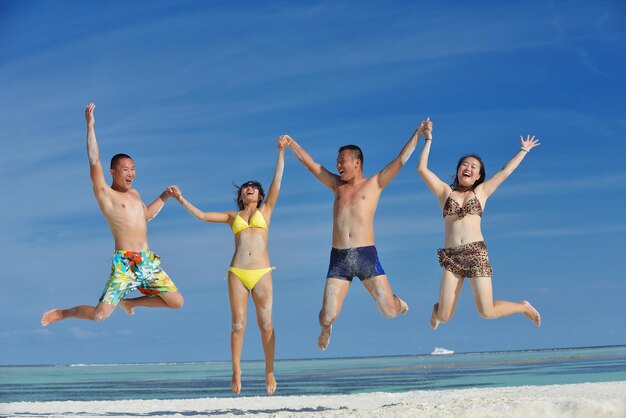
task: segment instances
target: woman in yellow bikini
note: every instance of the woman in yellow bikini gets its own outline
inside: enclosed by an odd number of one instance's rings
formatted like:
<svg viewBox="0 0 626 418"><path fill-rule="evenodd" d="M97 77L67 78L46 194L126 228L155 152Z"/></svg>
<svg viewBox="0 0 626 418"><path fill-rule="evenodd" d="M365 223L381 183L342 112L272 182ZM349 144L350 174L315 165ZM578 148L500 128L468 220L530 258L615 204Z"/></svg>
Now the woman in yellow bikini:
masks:
<svg viewBox="0 0 626 418"><path fill-rule="evenodd" d="M428 187L437 197L442 208L445 227L444 248L438 250L438 258L443 271L438 300L434 305L430 321L432 328L436 330L440 323L449 321L454 313L465 277L469 279L473 291L475 303L481 317L488 319L498 318L517 313L524 314L539 327L541 318L538 312L529 302L525 301L519 303L501 300L494 301L492 297L492 270L481 230L481 219L486 201L502 183L518 166L531 149L539 145L539 141L534 136L520 137L521 148L509 162L491 178L485 180L485 168L479 156L473 154L464 156L459 160L453 183L449 185L444 182L427 167L432 138L432 124L429 120L424 132L425 143L418 162L418 172Z"/></svg>
<svg viewBox="0 0 626 418"><path fill-rule="evenodd" d="M256 307L257 321L260 329L265 358L266 390L268 395L272 395L276 389L276 382L273 368L275 348L275 335L272 320L272 304L273 292L271 268L268 253L268 228L273 210L278 197L284 168L284 150L287 141L281 136L278 140L279 153L273 180L266 197L260 182L248 181L237 188L237 204L240 211L212 212L202 212L183 197L179 189L175 188L174 196L193 216L202 221L229 224L234 234L235 250L228 273L228 286L232 318L231 341L232 366L233 372L231 383L232 393L239 394L241 390L241 367L240 362L246 323L247 302L250 292Z"/></svg>

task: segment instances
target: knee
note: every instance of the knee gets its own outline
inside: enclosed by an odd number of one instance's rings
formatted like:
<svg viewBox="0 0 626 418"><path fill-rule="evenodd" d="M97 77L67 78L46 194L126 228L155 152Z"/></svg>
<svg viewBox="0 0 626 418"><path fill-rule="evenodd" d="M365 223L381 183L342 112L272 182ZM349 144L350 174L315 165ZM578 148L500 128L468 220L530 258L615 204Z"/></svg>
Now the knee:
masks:
<svg viewBox="0 0 626 418"><path fill-rule="evenodd" d="M333 314L324 310L321 310L319 314L319 321L322 326L328 326L332 324L336 319L337 315L333 315Z"/></svg>
<svg viewBox="0 0 626 418"><path fill-rule="evenodd" d="M400 312L399 308L394 305L396 304L392 305L381 305L379 306L379 310L384 317L392 319L398 316Z"/></svg>
<svg viewBox="0 0 626 418"><path fill-rule="evenodd" d="M243 318L242 320L234 320L232 323L231 329L232 333L236 334L243 331L246 326L246 322Z"/></svg>
<svg viewBox="0 0 626 418"><path fill-rule="evenodd" d="M107 320L110 316L112 312L113 311L109 312L102 310L100 310L96 309L94 316L94 320L99 322Z"/></svg>
<svg viewBox="0 0 626 418"><path fill-rule="evenodd" d="M260 324L260 328L262 332L267 333L272 332L273 330L273 323L271 319L267 319L269 320L262 320Z"/></svg>
<svg viewBox="0 0 626 418"><path fill-rule="evenodd" d="M395 294L391 300L377 300L376 303L379 310L382 315L387 318L394 318L398 316L401 311L400 301Z"/></svg>
<svg viewBox="0 0 626 418"><path fill-rule="evenodd" d="M439 322L443 323L447 323L452 317L452 311L442 312L440 308L437 313L437 318Z"/></svg>
<svg viewBox="0 0 626 418"><path fill-rule="evenodd" d="M269 332L273 330L272 309L272 303L259 304L257 307L257 320L259 327L262 332Z"/></svg>
<svg viewBox="0 0 626 418"><path fill-rule="evenodd" d="M478 312L481 318L488 319L494 319L498 318L498 316L493 309L488 308L484 307L478 307Z"/></svg>
<svg viewBox="0 0 626 418"><path fill-rule="evenodd" d="M184 299L182 295L179 295L179 297L168 303L168 306L172 309L176 309L174 310L181 309L184 305Z"/></svg>

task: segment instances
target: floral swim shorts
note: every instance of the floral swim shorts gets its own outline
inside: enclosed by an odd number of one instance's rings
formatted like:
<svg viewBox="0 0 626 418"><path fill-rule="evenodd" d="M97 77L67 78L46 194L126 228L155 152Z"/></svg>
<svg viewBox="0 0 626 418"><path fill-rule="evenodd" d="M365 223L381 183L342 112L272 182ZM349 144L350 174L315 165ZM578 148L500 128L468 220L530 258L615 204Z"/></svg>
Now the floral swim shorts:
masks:
<svg viewBox="0 0 626 418"><path fill-rule="evenodd" d="M116 305L130 293L136 289L146 296L156 296L162 293L173 292L178 290L165 271L160 268L160 257L156 254L150 251L137 252L127 251L118 251L113 255L110 279L107 283L101 296L99 301L108 304L112 304Z"/></svg>

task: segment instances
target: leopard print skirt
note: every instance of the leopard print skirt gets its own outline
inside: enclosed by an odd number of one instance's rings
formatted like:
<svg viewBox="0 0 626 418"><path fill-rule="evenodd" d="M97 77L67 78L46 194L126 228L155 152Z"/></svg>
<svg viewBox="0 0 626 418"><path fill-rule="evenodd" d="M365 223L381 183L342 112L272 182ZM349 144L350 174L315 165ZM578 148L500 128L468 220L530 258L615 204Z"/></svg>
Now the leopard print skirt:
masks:
<svg viewBox="0 0 626 418"><path fill-rule="evenodd" d="M455 247L445 248L439 249L437 252L439 263L444 269L456 274L466 277L472 278L477 277L492 277L492 268L490 264L486 245L484 241L478 241Z"/></svg>

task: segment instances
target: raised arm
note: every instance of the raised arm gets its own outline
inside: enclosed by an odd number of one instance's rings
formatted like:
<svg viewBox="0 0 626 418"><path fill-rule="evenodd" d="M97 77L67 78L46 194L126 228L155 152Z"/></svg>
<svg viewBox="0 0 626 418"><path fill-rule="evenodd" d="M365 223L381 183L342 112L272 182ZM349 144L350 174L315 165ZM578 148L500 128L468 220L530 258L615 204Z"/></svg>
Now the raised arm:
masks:
<svg viewBox="0 0 626 418"><path fill-rule="evenodd" d="M274 176L272 182L268 191L264 206L266 209L266 215L270 215L277 201L281 185L284 168L284 150L287 145L288 140L284 136L278 137L278 152L279 150Z"/></svg>
<svg viewBox="0 0 626 418"><path fill-rule="evenodd" d="M429 154L432 142L432 122L427 118L427 123L424 129L424 138L425 136L424 146L419 157L417 169L419 174L422 178L430 190L439 198L440 202L447 197L451 190L450 186L444 182L434 173L428 168L428 162Z"/></svg>
<svg viewBox="0 0 626 418"><path fill-rule="evenodd" d="M483 195L486 200L515 170L531 149L540 145L539 140L534 137L536 136L527 135L526 140L520 135L521 148L511 160L505 164L505 166L492 177L477 187L476 190Z"/></svg>
<svg viewBox="0 0 626 418"><path fill-rule="evenodd" d="M182 192L177 186L171 186L167 188L170 190L172 196L179 201L184 208L192 215L200 221L220 223L231 223L235 213L227 212L205 212L197 208L183 197Z"/></svg>
<svg viewBox="0 0 626 418"><path fill-rule="evenodd" d="M94 103L89 103L85 109L85 116L87 128L87 134L86 145L90 168L90 177L92 182L94 194L99 202L107 196L109 195L110 187L106 184L101 163L99 157L99 151L95 133L95 120L94 111L96 107Z"/></svg>
<svg viewBox="0 0 626 418"><path fill-rule="evenodd" d="M425 125L428 121L428 118L425 121L421 122L401 151L399 155L380 171L377 175L378 184L381 189L385 188L389 183L397 174L412 154L416 147Z"/></svg>
<svg viewBox="0 0 626 418"><path fill-rule="evenodd" d="M336 175L331 173L321 165L312 159L312 157L294 140L288 135L282 135L287 141L287 145L291 150L297 159L321 182L332 190L335 190L339 177Z"/></svg>

